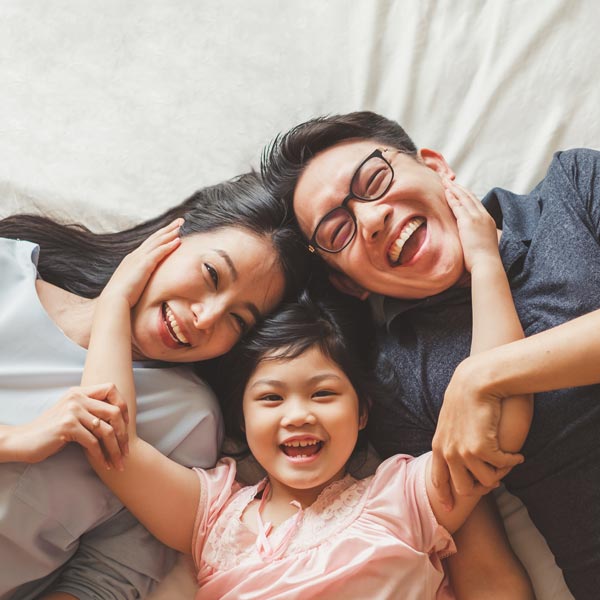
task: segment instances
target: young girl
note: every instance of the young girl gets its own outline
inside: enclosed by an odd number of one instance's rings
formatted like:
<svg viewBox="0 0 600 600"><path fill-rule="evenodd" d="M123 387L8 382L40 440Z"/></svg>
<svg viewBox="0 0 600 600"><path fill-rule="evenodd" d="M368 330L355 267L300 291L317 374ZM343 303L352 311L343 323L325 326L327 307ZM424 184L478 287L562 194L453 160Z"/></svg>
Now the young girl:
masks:
<svg viewBox="0 0 600 600"><path fill-rule="evenodd" d="M236 463L227 457L213 470L189 470L169 460L135 435L135 392L131 373L130 310L156 265L178 244L177 231L167 229L160 232L126 258L99 299L83 380L86 385L113 380L128 406L129 442L123 445L124 464L107 470L103 462L89 456L99 475L131 511L163 542L194 557L199 587L197 598L405 598L452 598L452 594L440 561L455 550L450 534L464 522L479 498L458 496L452 510L439 504L431 490L430 453L415 459L401 454L384 461L373 476L357 481L345 469L368 418L369 379L360 360L352 321L337 314L334 309L304 299L283 309L242 342L236 353L228 408L230 429L239 433L268 476L257 485L242 487L235 482ZM476 199L460 187L449 187L448 199L456 214L474 287L473 307L477 317L483 302L498 316L492 324L475 318L474 351L509 341L521 335L495 241L495 229ZM501 444L506 450L517 451L524 440L524 431L512 432L512 424L530 413L530 400L523 398L506 405L500 417ZM515 591L514 598L531 598L528 585Z"/></svg>

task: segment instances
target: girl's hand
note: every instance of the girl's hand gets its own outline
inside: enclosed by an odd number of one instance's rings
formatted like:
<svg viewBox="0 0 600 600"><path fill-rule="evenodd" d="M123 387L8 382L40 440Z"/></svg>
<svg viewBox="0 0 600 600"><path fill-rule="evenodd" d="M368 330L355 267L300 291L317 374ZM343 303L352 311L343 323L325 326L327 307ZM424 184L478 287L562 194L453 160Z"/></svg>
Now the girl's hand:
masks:
<svg viewBox="0 0 600 600"><path fill-rule="evenodd" d="M120 396L115 386L110 383L86 387L75 387L66 392L56 404L47 410L30 423L12 428L13 433L9 446L11 456L15 461L32 463L40 462L61 450L70 442L77 442L91 455L105 465L108 470L112 467L123 470L122 457L128 455L128 436L127 431L128 415L127 406Z"/></svg>
<svg viewBox="0 0 600 600"><path fill-rule="evenodd" d="M137 303L149 279L160 262L180 245L179 230L185 220L178 218L170 224L160 229L150 236L135 250L126 256L115 271L102 294L104 297L115 294L125 298L131 308Z"/></svg>
<svg viewBox="0 0 600 600"><path fill-rule="evenodd" d="M442 178L445 189L446 199L456 218L467 271L471 273L476 264L484 263L490 259L496 261L500 260L499 254L497 229L493 219L483 206L480 200L468 190L447 178Z"/></svg>

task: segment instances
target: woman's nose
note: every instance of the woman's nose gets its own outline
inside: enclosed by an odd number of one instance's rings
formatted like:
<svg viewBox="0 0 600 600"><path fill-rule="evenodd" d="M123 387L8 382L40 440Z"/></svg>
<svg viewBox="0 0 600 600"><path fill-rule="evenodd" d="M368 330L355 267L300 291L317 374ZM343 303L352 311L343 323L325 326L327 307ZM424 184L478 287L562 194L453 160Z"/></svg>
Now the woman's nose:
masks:
<svg viewBox="0 0 600 600"><path fill-rule="evenodd" d="M370 202L355 202L353 208L357 223L358 232L366 242L373 242L386 227L392 214L392 207L383 200Z"/></svg>
<svg viewBox="0 0 600 600"><path fill-rule="evenodd" d="M203 330L208 330L213 328L222 317L225 311L225 309L223 305L217 301L209 301L196 303L191 306L193 317L193 324L196 329Z"/></svg>

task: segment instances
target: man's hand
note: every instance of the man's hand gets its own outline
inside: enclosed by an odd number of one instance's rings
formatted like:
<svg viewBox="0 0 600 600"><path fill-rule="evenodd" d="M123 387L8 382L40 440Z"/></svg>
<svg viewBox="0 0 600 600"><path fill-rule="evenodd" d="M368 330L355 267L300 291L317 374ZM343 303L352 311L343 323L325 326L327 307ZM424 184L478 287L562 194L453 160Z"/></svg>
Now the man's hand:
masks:
<svg viewBox="0 0 600 600"><path fill-rule="evenodd" d="M456 370L446 391L435 434L433 440L432 481L437 499L449 510L453 507L454 503L450 480L459 495L483 495L498 485L500 480L515 466L524 460L522 455L504 452L499 448L498 431L502 408L502 399L478 387L476 371L471 365L476 364L472 358L467 358Z"/></svg>

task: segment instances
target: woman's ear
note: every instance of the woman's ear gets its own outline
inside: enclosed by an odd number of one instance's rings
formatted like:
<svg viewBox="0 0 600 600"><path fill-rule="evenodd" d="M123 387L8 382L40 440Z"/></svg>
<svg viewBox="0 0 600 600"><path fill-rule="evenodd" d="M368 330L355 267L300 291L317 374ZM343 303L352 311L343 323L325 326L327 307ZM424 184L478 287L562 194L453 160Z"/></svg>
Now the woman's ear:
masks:
<svg viewBox="0 0 600 600"><path fill-rule="evenodd" d="M368 420L369 411L371 407L372 403L369 397L366 403L359 407L360 412L359 421L359 430L363 430L367 426Z"/></svg>
<svg viewBox="0 0 600 600"><path fill-rule="evenodd" d="M441 176L453 180L455 179L455 173L448 164L442 154L434 150L426 148L423 148L418 151L418 157L421 162L431 169L437 172Z"/></svg>
<svg viewBox="0 0 600 600"><path fill-rule="evenodd" d="M337 290L343 293L357 298L363 301L367 299L370 294L370 292L366 290L346 275L338 271L332 271L329 275L329 281Z"/></svg>

